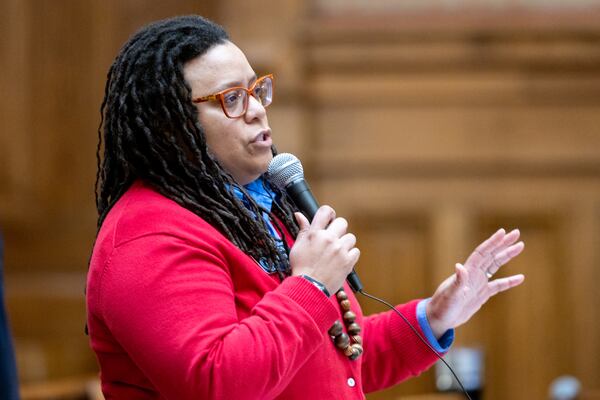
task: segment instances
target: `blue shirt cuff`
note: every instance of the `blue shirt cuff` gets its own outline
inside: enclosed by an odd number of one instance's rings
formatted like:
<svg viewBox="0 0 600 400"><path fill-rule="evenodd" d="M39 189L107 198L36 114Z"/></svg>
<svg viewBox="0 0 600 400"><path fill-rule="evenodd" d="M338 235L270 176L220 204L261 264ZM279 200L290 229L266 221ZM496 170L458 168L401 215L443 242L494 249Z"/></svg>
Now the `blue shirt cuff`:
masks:
<svg viewBox="0 0 600 400"><path fill-rule="evenodd" d="M443 334L439 339L435 337L427 319L426 310L426 306L430 299L425 299L418 302L416 313L418 322L427 340L436 351L440 353L444 353L448 351L454 340L454 329L450 329Z"/></svg>

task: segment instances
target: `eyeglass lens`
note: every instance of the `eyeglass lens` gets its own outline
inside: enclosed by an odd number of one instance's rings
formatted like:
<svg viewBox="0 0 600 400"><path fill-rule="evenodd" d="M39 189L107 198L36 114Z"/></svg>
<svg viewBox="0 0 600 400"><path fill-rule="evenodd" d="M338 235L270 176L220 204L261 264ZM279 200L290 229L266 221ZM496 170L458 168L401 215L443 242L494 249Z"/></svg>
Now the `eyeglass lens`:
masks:
<svg viewBox="0 0 600 400"><path fill-rule="evenodd" d="M243 89L234 89L223 94L223 104L229 116L234 118L243 115L246 111L248 103L247 91ZM266 77L256 82L252 92L254 97L260 102L263 107L266 107L271 104L273 91L272 80L270 77Z"/></svg>

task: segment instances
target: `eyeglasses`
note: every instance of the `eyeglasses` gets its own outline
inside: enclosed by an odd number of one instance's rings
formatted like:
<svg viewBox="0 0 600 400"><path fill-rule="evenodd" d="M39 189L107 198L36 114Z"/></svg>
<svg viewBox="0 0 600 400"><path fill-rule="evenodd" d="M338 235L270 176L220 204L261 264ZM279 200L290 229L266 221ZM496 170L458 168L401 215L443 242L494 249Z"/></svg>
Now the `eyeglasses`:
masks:
<svg viewBox="0 0 600 400"><path fill-rule="evenodd" d="M238 87L233 87L222 91L215 94L193 99L193 103L197 103L209 101L219 101L225 115L229 118L238 118L244 116L247 110L250 95L254 97L262 106L266 108L272 103L273 91L273 75L269 74L258 78L250 88Z"/></svg>

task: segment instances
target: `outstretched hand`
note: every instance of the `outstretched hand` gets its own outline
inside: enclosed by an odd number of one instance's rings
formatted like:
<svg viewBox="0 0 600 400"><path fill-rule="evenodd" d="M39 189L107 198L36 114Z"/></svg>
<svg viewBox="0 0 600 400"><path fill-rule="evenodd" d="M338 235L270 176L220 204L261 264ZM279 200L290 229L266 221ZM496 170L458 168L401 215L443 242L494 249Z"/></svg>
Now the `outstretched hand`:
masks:
<svg viewBox="0 0 600 400"><path fill-rule="evenodd" d="M475 249L464 264L457 263L455 267L455 273L448 278L439 286L426 307L427 318L434 334L439 339L448 329L455 328L469 320L492 296L521 284L524 280L524 275L520 274L493 280L489 280L501 267L519 254L524 248L524 243L520 241L516 243L521 233L516 229L507 234L504 229L500 229Z"/></svg>

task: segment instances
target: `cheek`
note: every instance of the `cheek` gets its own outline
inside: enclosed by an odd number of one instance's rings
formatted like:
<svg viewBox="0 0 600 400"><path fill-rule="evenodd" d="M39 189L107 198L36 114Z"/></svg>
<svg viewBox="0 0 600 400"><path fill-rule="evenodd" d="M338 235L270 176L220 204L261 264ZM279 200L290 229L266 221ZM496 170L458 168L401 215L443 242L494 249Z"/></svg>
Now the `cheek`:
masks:
<svg viewBox="0 0 600 400"><path fill-rule="evenodd" d="M224 147L224 143L227 139L226 135L223 133L227 131L222 121L221 121L213 115L209 111L208 113L199 115L199 122L203 130L207 145L210 151L214 153L218 153L220 147Z"/></svg>

